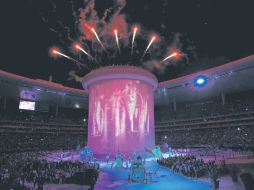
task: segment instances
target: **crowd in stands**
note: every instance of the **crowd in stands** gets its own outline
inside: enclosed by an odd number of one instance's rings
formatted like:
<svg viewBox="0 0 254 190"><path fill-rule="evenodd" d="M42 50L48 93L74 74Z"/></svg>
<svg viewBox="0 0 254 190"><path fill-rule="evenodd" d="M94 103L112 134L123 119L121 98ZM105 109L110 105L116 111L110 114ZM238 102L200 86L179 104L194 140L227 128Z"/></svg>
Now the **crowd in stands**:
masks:
<svg viewBox="0 0 254 190"><path fill-rule="evenodd" d="M39 156L43 154L42 152L33 153L11 154L5 154L0 157L0 189L3 190L11 189L11 188L20 190L25 189L42 190L45 183L55 184L72 183L80 183L77 173L83 173L83 179L81 182L82 184L86 184L93 188L93 187L96 182L99 172L99 165L95 163L85 163L70 161L51 162L44 160L39 159Z"/></svg>
<svg viewBox="0 0 254 190"><path fill-rule="evenodd" d="M163 135L160 140L166 142L171 145L175 147L192 147L213 146L231 148L253 149L254 147L254 127L243 127L241 128L209 128L194 130L188 130L174 131L164 132ZM166 135L166 140L165 138Z"/></svg>
<svg viewBox="0 0 254 190"><path fill-rule="evenodd" d="M216 161L210 161L206 164L202 159L198 159L194 156L190 156L188 155L186 156L170 157L161 159L157 161L161 166L167 167L171 169L173 171L192 178L199 178L205 176L205 177L209 177L211 182L211 187L212 185L213 189L218 189L219 187L219 175L224 174L227 170L225 163L225 161L223 161L220 168L218 168L215 162Z"/></svg>
<svg viewBox="0 0 254 190"><path fill-rule="evenodd" d="M158 144L165 142L174 147L182 147L205 146L203 145L212 146L246 149L254 149L254 92L245 92L239 94L229 95L224 105L220 98L215 98L203 101L188 103L181 103L175 111L171 108L167 108L155 111L157 135L157 139Z"/></svg>
<svg viewBox="0 0 254 190"><path fill-rule="evenodd" d="M85 143L85 139L84 134L62 134L57 132L54 132L50 133L2 133L0 136L1 136L0 143L0 152L8 153L15 152L36 151L57 150L75 150L77 145L78 144L79 144L83 147Z"/></svg>
<svg viewBox="0 0 254 190"><path fill-rule="evenodd" d="M19 110L17 102L8 99L7 107L0 107L0 189L3 190L17 189L42 190L43 184L48 183L52 184L65 183L77 183L89 185L92 189L97 179L99 170L99 165L95 164L65 161L55 162L45 160L48 151L75 150L77 146L82 147L86 144L86 130L87 126L85 110L77 109L72 109L60 108L56 113L56 110L46 112L34 111L29 111ZM14 107L10 105L14 103Z"/></svg>
<svg viewBox="0 0 254 190"><path fill-rule="evenodd" d="M223 103L221 96L193 102L177 102L175 109L173 103L169 105L162 105L158 107L155 107L155 117L156 123L179 120L185 120L195 118L203 118L207 117L225 115L229 114L249 112L254 111L254 90L233 94L225 95L225 102Z"/></svg>
<svg viewBox="0 0 254 190"><path fill-rule="evenodd" d="M166 167L171 168L173 172L181 173L182 174L189 177L196 178L204 176L207 172L207 164L205 164L203 160L199 159L195 159L197 158L193 156L180 156L178 157L172 157L164 158L158 161L159 164Z"/></svg>
<svg viewBox="0 0 254 190"><path fill-rule="evenodd" d="M186 155L193 156L205 159L212 159L217 161L218 164L221 160L228 159L242 159L240 158L247 159L245 158L249 159L254 157L254 152L251 150L234 149L215 147L210 146L208 147L203 147L205 146L197 148L198 147L190 148L181 148L171 149L172 156L173 155L185 156Z"/></svg>
<svg viewBox="0 0 254 190"><path fill-rule="evenodd" d="M60 126L71 125L75 126L80 125L78 126L86 124L83 118L81 117L74 117L76 118L71 117L64 113L61 113L56 116L53 115L48 113L41 112L35 113L37 112L18 111L20 112L13 112L15 113L10 112L4 113L4 112L0 114L0 120L5 121L14 121L18 123L28 123L26 122L37 123L48 124L55 125L53 124Z"/></svg>
<svg viewBox="0 0 254 190"><path fill-rule="evenodd" d="M69 114L70 111L62 111L59 107L59 112L57 116L54 116L54 113L50 112L46 112L24 111L15 109L11 110L7 108L7 110L0 110L0 153L7 153L18 152L33 151L56 150L72 150L76 148L77 144L79 144L83 147L86 143L86 135L87 123L83 114L84 110L74 110L73 114Z"/></svg>

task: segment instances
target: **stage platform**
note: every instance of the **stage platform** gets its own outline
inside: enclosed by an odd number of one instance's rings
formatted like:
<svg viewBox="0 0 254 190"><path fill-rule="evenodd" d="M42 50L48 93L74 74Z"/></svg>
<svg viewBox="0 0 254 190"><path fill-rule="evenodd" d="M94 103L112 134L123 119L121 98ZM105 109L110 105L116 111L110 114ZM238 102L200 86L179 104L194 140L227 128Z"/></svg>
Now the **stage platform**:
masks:
<svg viewBox="0 0 254 190"><path fill-rule="evenodd" d="M179 174L175 173L168 169L160 166L153 160L146 162L146 170L152 173L152 175L146 184L128 183L128 177L129 169L123 168L111 168L111 164L101 164L101 170L100 175L95 186L95 190L103 190L107 189L114 190L135 190L139 189L146 190L200 190L211 190L209 183L196 180L197 179L191 179L183 176Z"/></svg>
<svg viewBox="0 0 254 190"><path fill-rule="evenodd" d="M113 162L111 159L108 163L105 161L95 161L100 164L100 173L99 177L95 186L95 190L108 190L106 189L115 190L166 190L213 190L210 186L210 182L209 178L205 177L197 179L189 178L177 173L175 173L171 170L162 166L158 165L154 158L153 157L149 158L146 158L146 162L145 167L147 172L156 173L151 176L146 184L142 184L128 183L128 176L130 169L126 167L126 162L122 163L125 168L116 168L111 166ZM80 157L77 151L69 151L63 152L60 151L56 152L52 152L42 159L59 162L61 160L80 160ZM219 190L244 190L243 184L234 184L229 176L222 176L220 179L220 186ZM58 190L62 189L71 190L83 190L87 188L85 186L77 185L67 185L63 184L61 185L45 184L44 190L49 190L54 189ZM164 154L165 158L169 155ZM130 167L130 162L127 166Z"/></svg>

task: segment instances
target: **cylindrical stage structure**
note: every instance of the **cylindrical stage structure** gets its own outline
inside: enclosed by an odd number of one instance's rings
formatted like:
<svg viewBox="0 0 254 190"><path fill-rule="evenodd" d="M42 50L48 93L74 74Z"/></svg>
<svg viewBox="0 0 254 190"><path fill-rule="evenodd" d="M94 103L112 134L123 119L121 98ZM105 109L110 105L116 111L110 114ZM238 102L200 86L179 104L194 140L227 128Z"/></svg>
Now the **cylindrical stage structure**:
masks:
<svg viewBox="0 0 254 190"><path fill-rule="evenodd" d="M97 157L108 155L114 156L115 154L120 153L126 155L132 155L135 151L144 152L145 148L153 149L155 145L154 116L154 90L157 88L158 82L155 76L149 72L140 68L131 66L110 66L95 70L84 76L82 84L84 88L88 90L89 94L89 107L88 130L88 147L93 149L94 153Z"/></svg>

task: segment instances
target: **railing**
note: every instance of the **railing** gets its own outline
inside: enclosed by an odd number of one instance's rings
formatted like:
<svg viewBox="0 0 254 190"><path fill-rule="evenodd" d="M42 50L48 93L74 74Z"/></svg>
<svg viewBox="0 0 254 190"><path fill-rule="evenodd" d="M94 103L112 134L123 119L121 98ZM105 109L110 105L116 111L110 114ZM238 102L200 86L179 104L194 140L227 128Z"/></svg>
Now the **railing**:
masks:
<svg viewBox="0 0 254 190"><path fill-rule="evenodd" d="M42 122L26 121L20 121L4 120L0 120L0 125L3 124L16 124L28 126L30 125L37 126L49 126L66 127L81 127L86 126L85 122L84 124L68 123L48 122Z"/></svg>
<svg viewBox="0 0 254 190"><path fill-rule="evenodd" d="M198 120L203 121L204 119L208 121L208 120L212 120L222 118L231 117L235 117L245 115L254 115L254 112L237 112L239 113L223 114L224 115L209 116L197 117L193 118L183 119L169 120L156 122L156 124L160 124L173 123L183 123L187 122L198 121Z"/></svg>
<svg viewBox="0 0 254 190"><path fill-rule="evenodd" d="M50 134L55 133L59 133L78 134L82 134L87 133L87 127L83 124L84 125L72 124L50 123L44 122L38 122L16 121L4 120L0 120L0 132L3 133L48 133Z"/></svg>

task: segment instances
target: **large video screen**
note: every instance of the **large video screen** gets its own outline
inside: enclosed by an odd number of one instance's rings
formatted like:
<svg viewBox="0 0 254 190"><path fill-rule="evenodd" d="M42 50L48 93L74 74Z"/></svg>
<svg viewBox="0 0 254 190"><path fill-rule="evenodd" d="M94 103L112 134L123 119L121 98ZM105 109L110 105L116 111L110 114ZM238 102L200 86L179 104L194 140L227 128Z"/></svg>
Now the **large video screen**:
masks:
<svg viewBox="0 0 254 190"><path fill-rule="evenodd" d="M28 101L22 100L21 100L19 104L19 109L24 110L30 110L34 111L35 109L35 102Z"/></svg>

